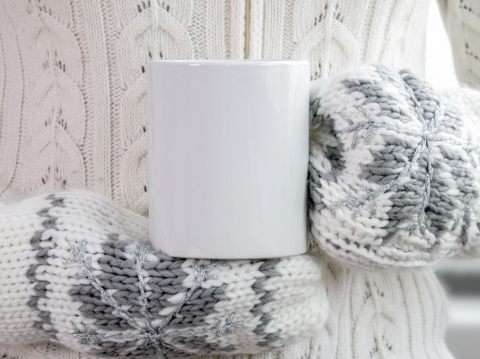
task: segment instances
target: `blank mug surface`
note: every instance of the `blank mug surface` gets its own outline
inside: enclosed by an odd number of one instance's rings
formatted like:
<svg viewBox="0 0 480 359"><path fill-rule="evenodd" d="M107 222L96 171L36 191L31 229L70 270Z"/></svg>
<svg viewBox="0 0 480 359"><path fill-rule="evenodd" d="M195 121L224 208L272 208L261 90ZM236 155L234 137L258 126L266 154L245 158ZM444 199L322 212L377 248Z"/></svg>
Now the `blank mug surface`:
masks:
<svg viewBox="0 0 480 359"><path fill-rule="evenodd" d="M309 126L309 61L267 60L180 60L176 61L150 61L147 66L148 121L149 202L150 236L153 246L174 257L232 259L277 257L301 254L307 250L306 227L306 204Z"/></svg>

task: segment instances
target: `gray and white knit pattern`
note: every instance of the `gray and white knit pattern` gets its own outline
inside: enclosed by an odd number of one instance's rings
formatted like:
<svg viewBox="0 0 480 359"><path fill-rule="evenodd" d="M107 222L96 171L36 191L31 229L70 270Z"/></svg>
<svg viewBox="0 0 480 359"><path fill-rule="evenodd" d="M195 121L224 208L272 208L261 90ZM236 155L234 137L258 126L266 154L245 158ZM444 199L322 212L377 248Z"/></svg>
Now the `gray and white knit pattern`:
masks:
<svg viewBox="0 0 480 359"><path fill-rule="evenodd" d="M347 264L368 269L388 267L419 267L432 264L441 259L457 255L479 255L480 233L478 222L480 182L480 124L466 113L461 113L450 103L444 100L425 82L406 70L396 73L380 65L366 65L321 82L312 97L309 196L309 214L312 233L322 249Z"/></svg>
<svg viewBox="0 0 480 359"><path fill-rule="evenodd" d="M83 190L72 190L32 198L0 209L0 227L3 231L0 246L0 278L2 287L0 305L0 343L23 344L47 340L59 342L68 347L97 356L156 356L166 358L211 353L256 353L274 350L310 336L321 328L326 319L328 306L319 259L311 254L278 259L221 261L172 258L146 245L147 219L123 208L105 197Z"/></svg>

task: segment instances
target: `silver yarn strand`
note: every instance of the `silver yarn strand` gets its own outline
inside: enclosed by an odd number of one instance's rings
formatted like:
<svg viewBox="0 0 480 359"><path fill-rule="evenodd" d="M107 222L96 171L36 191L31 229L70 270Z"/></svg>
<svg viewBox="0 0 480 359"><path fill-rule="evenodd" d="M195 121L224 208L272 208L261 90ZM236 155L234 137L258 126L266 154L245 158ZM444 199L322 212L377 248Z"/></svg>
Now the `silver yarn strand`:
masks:
<svg viewBox="0 0 480 359"><path fill-rule="evenodd" d="M137 250L136 253L127 247L123 251L135 259L135 270L137 274L146 324L146 329L139 325L127 312L122 309L114 298L102 287L93 274L90 268L91 257L85 255L86 242L82 241L78 248L74 242L69 242L73 258L65 260L63 264L77 263L81 269L81 273L76 278L87 278L92 286L99 291L103 301L115 309L113 313L126 320L129 325L140 332L139 334L121 334L109 335L97 333L94 329L83 323L83 332L78 328L76 324L72 323L74 332L72 336L78 339L81 344L91 343L97 345L105 341L123 339L136 339L145 341L138 349L145 348L150 342L155 346L157 357L166 358L165 354L161 351L161 346L167 347L178 352L189 354L184 351L173 347L160 339L181 336L191 336L204 333L213 333L221 337L224 333L232 334L236 326L244 325L246 321L234 321L234 313L229 314L222 325L223 318L218 318L213 326L201 329L194 329L171 331L165 331L173 318L177 316L184 304L188 302L195 291L205 280L216 279L215 275L209 274L214 268L228 266L224 261L208 260L202 264L198 260L194 265L194 269L196 278L195 283L178 303L173 312L168 315L156 331L151 324L152 318L149 308L148 300L145 290L145 281L143 275L144 262L147 254L152 251L152 247L142 245L135 239L131 239Z"/></svg>
<svg viewBox="0 0 480 359"><path fill-rule="evenodd" d="M420 207L417 212L412 215L410 224L406 228L412 233L418 228L423 235L426 229L427 216L425 212L429 202L432 182L434 174L432 151L432 142L446 143L459 147L465 151L473 167L477 168L477 161L472 154L480 155L480 144L474 144L469 134L467 144L438 135L436 131L439 119L443 114L443 104L440 98L435 108L432 119L427 122L424 116L424 112L412 88L404 82L404 86L412 101L417 120L421 123L423 128L422 132L404 129L384 123L375 123L372 117L359 105L356 109L365 117L366 121L354 123L350 117L342 111L338 114L348 124L347 128L340 130L338 134L354 133L351 145L352 149L356 147L360 139L359 132L364 129L363 142L366 146L371 143L377 129L382 128L401 134L420 138L420 142L416 148L410 160L406 162L405 166L395 179L375 191L369 189L363 186L359 186L360 190L366 194L357 197L348 191L345 199L333 203L326 208L333 214L341 207L347 207L353 210L352 219L356 218L362 209L365 202L369 201L372 216L377 212L377 200L380 195L400 185L410 173L422 154L426 153L425 189ZM461 234L464 246L468 241L468 229L476 219L471 209L467 206L462 215L463 222ZM455 221L452 230L458 226L460 218ZM434 246L439 244L435 242Z"/></svg>
<svg viewBox="0 0 480 359"><path fill-rule="evenodd" d="M417 119L423 126L423 132L414 131L383 123L375 123L371 116L360 105L356 108L365 117L367 121L355 123L343 111L338 114L348 124L347 128L337 132L341 134L355 132L351 144L352 149L356 147L359 141L359 132L364 129L363 142L366 146L371 143L377 129L382 128L406 135L417 137L421 139L410 160L396 178L377 190L373 191L363 186L358 186L365 194L358 197L348 192L345 199L335 202L326 208L333 214L341 207L347 207L353 210L352 219L356 218L362 209L365 202L369 201L372 215L377 212L377 200L380 195L399 186L409 174L421 155L426 152L427 166L425 176L425 189L420 208L412 216L411 222L407 228L412 232L418 228L423 235L425 231L427 218L425 211L429 201L434 171L432 163L433 159L431 151L432 141L451 144L462 148L467 154L473 167L476 168L477 164L473 154L480 155L480 148L479 144L474 145L470 136L466 144L440 136L435 132L439 119L443 113L443 104L440 99L434 110L433 118L427 123L424 117L424 112L411 87L404 82L405 87L413 103ZM462 237L465 244L468 240L468 230L473 220L471 209L466 208L463 216Z"/></svg>

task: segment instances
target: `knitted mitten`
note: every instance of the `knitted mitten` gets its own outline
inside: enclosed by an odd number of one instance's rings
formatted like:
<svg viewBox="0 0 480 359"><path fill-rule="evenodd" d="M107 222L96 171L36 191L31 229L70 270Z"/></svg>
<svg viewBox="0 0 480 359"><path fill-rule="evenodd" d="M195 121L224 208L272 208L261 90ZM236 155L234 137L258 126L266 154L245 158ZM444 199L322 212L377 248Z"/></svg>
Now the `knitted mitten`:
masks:
<svg viewBox="0 0 480 359"><path fill-rule="evenodd" d="M479 142L480 124L468 113L462 113L435 93L429 85L408 71L402 71L398 74L380 65L367 65L313 85L314 90L311 99L311 131L309 197L309 214L312 232L319 245L332 256L350 265L371 269L380 267L412 267L429 265L443 258L464 253L478 256L480 233L478 221L480 180Z"/></svg>
<svg viewBox="0 0 480 359"><path fill-rule="evenodd" d="M0 208L0 317L0 343L22 344L45 340L57 341L71 348L100 356L122 356L126 355L176 357L193 353L254 353L273 350L308 337L322 326L327 316L327 301L319 263L312 254L277 259L220 261L172 258L137 241L146 242L148 220L121 207L105 197L83 190L73 190L33 198Z"/></svg>

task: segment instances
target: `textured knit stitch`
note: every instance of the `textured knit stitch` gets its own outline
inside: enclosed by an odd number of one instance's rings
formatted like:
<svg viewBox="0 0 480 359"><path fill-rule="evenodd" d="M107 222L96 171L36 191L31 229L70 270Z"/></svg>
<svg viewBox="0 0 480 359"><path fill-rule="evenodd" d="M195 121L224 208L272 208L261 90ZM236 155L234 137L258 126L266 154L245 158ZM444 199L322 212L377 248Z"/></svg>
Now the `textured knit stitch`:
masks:
<svg viewBox="0 0 480 359"><path fill-rule="evenodd" d="M246 1L164 0L86 1L40 0L1 1L0 10L0 101L2 109L0 143L0 201L10 203L36 194L71 188L85 188L107 196L129 209L145 216L148 212L146 94L145 64L149 59L208 59L241 58L245 56L252 58L286 58L309 59L312 79L333 74L364 62L381 62L396 69L407 68L423 73L422 37L429 0L383 0L369 1L265 0Z"/></svg>
<svg viewBox="0 0 480 359"><path fill-rule="evenodd" d="M29 343L49 339L77 350L100 356L142 356L177 357L190 354L221 353L257 353L282 348L318 331L326 319L328 304L318 259L311 254L271 260L243 260L222 262L172 258L132 240L134 233L144 242L146 233L146 219L122 208L108 198L83 190L73 190L31 198L0 210L0 222L4 229L0 246L0 264L3 271L2 288L0 341L15 344ZM19 301L28 305L29 309L17 305Z"/></svg>
<svg viewBox="0 0 480 359"><path fill-rule="evenodd" d="M146 121L144 65L148 59L180 59L190 54L199 59L248 57L250 43L262 42L261 58L302 58L311 61L311 79L334 75L362 63L380 62L396 70L408 68L419 74L423 73L425 21L430 0L321 0L263 0L264 7L252 9L248 0L216 1L194 0L125 0L121 1L1 0L0 6L0 194L0 207L24 198L65 188L81 187L103 194L130 210L147 215L148 191L146 160ZM345 268L329 258L324 259L332 271L325 272L324 281L331 306L327 323L321 333L282 350L252 356L257 359L387 357L389 353L372 346L386 331L398 358L450 358L443 342L445 304L442 291L431 271L369 273ZM13 315L16 321L40 321L36 310L27 303L35 294L35 284L26 278L7 293L0 292L2 303L8 304L5 316ZM93 357L50 342L20 346L0 346L0 353L22 359L59 358L84 359ZM38 119L32 108L33 89L41 76L53 76L43 83L56 83L47 99L57 98L57 102L46 101ZM376 301L369 294L365 313L355 304L360 293L368 293L372 281L388 295L388 300ZM395 303L400 318L409 317L408 321L398 321L393 325L388 317L379 315L390 302ZM76 87L80 90L85 108L83 123L82 111L73 114L62 97L75 98L71 104L79 103ZM255 18L257 11L263 11L263 23L255 38L250 35L250 17ZM126 234L146 240L145 228L139 231L125 220ZM31 139L41 134L49 147L35 147L37 152L29 153ZM33 38L29 28L38 29L38 18L46 18L41 35ZM30 250L31 244L25 245L29 248L23 255L29 258L24 271L37 261ZM73 81L69 82L54 78L59 71L41 66L56 67ZM53 114L48 131L41 132L45 114ZM33 337L41 337L39 329L33 326L25 330ZM0 226L0 241L10 228L7 221ZM80 151L84 171L79 174L79 161L74 160ZM367 328L361 337L354 328ZM0 274L9 277L13 272L2 270ZM81 130L80 123L84 124L84 137L80 138ZM60 116L60 109L65 110L69 117ZM37 212L46 207L43 199ZM314 310L318 302L306 305ZM67 43L68 33L75 38ZM81 73L80 81L72 73ZM137 218L130 212L125 218ZM36 231L44 227L38 221ZM272 295L282 296L279 289ZM65 132L71 140L65 140Z"/></svg>
<svg viewBox="0 0 480 359"><path fill-rule="evenodd" d="M47 288L51 283L44 279L44 268L48 267L48 253L55 245L52 236L48 236L44 237L44 233L52 229L57 230L56 223L57 218L49 214L48 207L37 212L38 217L45 218L42 223L43 229L37 230L31 240L32 248L37 251L36 257L37 263L31 265L27 271L27 275L30 281L35 284L35 294L28 303L35 310L39 310L39 320L35 322L35 326L47 333L48 337L55 340L58 332L53 326L51 319L50 312L42 310L43 303L47 298ZM54 196L50 195L45 198L50 201L52 207L64 207L63 199L59 199Z"/></svg>
<svg viewBox="0 0 480 359"><path fill-rule="evenodd" d="M455 69L457 77L460 82L468 85L474 87L480 86L480 3L475 0L438 0L439 5L446 29L451 42L453 59L454 59Z"/></svg>
<svg viewBox="0 0 480 359"><path fill-rule="evenodd" d="M366 268L389 267L415 267L427 265L462 252L478 253L480 230L478 225L480 182L480 125L476 118L461 113L451 104L445 101L425 82L406 71L397 74L381 65L367 65L322 82L321 90L313 98L311 139L310 184L310 217L313 233L321 248L346 263Z"/></svg>
<svg viewBox="0 0 480 359"><path fill-rule="evenodd" d="M295 329L319 327L327 314L326 303L331 303L324 328L309 341L287 346L284 350L254 356L258 358L342 358L368 355L373 358L385 358L391 355L401 358L451 358L443 342L446 315L444 294L430 269L408 272L388 271L375 273L349 269L330 259L312 242L312 250L318 257L302 256L264 261L230 261L230 268L215 268L217 278L205 281L183 308L178 317L172 319L171 330L211 327L220 316L235 312L234 322L242 319L248 322L234 328L233 333L190 341L172 341L173 345L196 351L240 348L251 342L247 352L256 346L263 351L266 342L274 346L284 343L289 333L305 338L305 331ZM84 278L80 278L81 269L73 260L72 243L81 252L81 243L85 241L84 258L91 257L91 271L106 290L138 323L145 324L141 297L134 258L124 247L138 253L130 239L134 236L145 242L147 234L146 220L99 195L84 191L66 191L47 196L40 196L2 208L0 223L5 239L0 247L0 278L7 291L0 293L0 313L2 317L2 341L31 342L48 338L53 326L57 340L70 347L100 355L116 355L135 350L137 354L155 354L153 345L139 351L137 343L123 339L113 346L91 343L97 334L124 334L136 332L100 296L98 291ZM150 311L157 321L163 321L191 286L195 275L192 269L193 260L174 260L158 253L149 253L143 266ZM24 346L20 355L35 358L65 358L69 353L57 346L42 344L37 346ZM39 251L32 247L32 240L39 231L43 233L40 240L52 248L45 253L46 264L37 265ZM50 280L37 311L29 305L31 298L37 296L36 285L44 279ZM49 326L34 324L43 320L41 311L49 313ZM18 347L10 347L8 352L16 355ZM33 266L35 270L33 278L27 274ZM323 293L324 284L327 289L328 302ZM288 294L290 287L295 291L294 297ZM91 340L81 345L82 338ZM282 313L281 322L276 313Z"/></svg>

